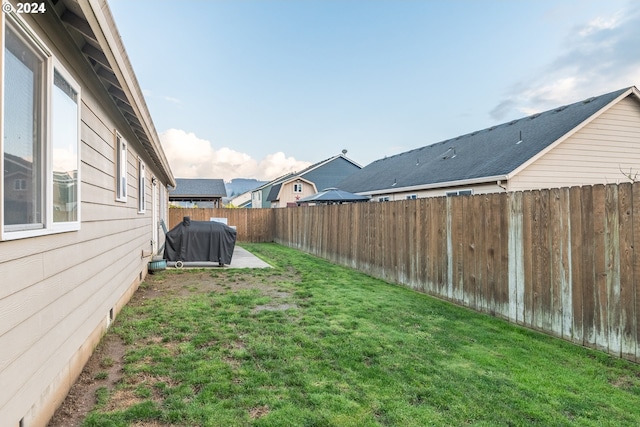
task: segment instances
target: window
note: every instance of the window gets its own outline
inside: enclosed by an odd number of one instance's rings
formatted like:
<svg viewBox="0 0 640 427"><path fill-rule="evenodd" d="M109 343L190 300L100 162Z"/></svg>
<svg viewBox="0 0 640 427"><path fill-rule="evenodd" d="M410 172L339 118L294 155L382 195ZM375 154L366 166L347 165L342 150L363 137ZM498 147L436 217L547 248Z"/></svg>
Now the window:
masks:
<svg viewBox="0 0 640 427"><path fill-rule="evenodd" d="M415 194L411 194L413 195L407 195L406 198L408 200L413 200L417 199L417 195Z"/></svg>
<svg viewBox="0 0 640 427"><path fill-rule="evenodd" d="M14 182L14 190L21 191L23 191L27 189L26 184L26 180L24 179L16 179Z"/></svg>
<svg viewBox="0 0 640 427"><path fill-rule="evenodd" d="M294 183L293 190L294 193L302 193L303 191L303 187L302 183L297 182L299 183Z"/></svg>
<svg viewBox="0 0 640 427"><path fill-rule="evenodd" d="M390 200L388 196L384 196L386 197L379 197L378 200L379 202L383 202L388 201Z"/></svg>
<svg viewBox="0 0 640 427"><path fill-rule="evenodd" d="M56 69L54 73L54 86L52 94L52 167L54 213L53 222L70 222L78 220L78 184L77 180L79 159L78 150L79 133L78 120L79 109L78 104L78 90Z"/></svg>
<svg viewBox="0 0 640 427"><path fill-rule="evenodd" d="M138 209L138 213L145 213L146 209L146 196L145 191L146 179L145 181L146 168L144 162L139 158L138 165Z"/></svg>
<svg viewBox="0 0 640 427"><path fill-rule="evenodd" d="M11 15L5 15L7 19L4 29L3 97L2 174L2 239L15 239L65 231L78 230L80 226L79 186L80 108L80 87L71 76L51 54L42 42L29 31L27 26Z"/></svg>
<svg viewBox="0 0 640 427"><path fill-rule="evenodd" d="M466 189L468 190L459 190L446 192L445 195L449 197L452 196L471 195L473 194L473 191L470 189Z"/></svg>
<svg viewBox="0 0 640 427"><path fill-rule="evenodd" d="M116 201L126 202L127 198L127 142L120 134L116 132Z"/></svg>

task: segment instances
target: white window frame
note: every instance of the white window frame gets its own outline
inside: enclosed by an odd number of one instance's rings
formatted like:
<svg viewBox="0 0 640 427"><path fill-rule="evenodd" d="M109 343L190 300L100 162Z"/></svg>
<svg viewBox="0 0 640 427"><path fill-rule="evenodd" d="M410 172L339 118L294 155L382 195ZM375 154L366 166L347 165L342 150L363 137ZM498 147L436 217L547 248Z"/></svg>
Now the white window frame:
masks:
<svg viewBox="0 0 640 427"><path fill-rule="evenodd" d="M301 182L297 182L293 184L293 192L296 193L302 193L303 191L303 183Z"/></svg>
<svg viewBox="0 0 640 427"><path fill-rule="evenodd" d="M142 159L138 157L138 213L142 214L146 213L146 166Z"/></svg>
<svg viewBox="0 0 640 427"><path fill-rule="evenodd" d="M407 195L406 198L408 200L415 200L417 199L417 195L415 194L410 194L412 195Z"/></svg>
<svg viewBox="0 0 640 427"><path fill-rule="evenodd" d="M127 177L128 155L128 144L125 138L116 130L114 133L115 137L115 176L116 184L115 188L116 192L116 201L127 203L127 189L128 183Z"/></svg>
<svg viewBox="0 0 640 427"><path fill-rule="evenodd" d="M44 158L38 166L42 169L41 207L42 226L32 227L28 224L16 227L4 225L4 173L0 173L0 240L12 240L80 230L81 224L81 117L82 92L80 85L29 26L14 12L5 14L5 19L1 28L3 39L0 69L4 70L5 30L7 25L11 25L12 29L43 57L44 65L42 80L44 84L40 107L41 111L41 134L40 149ZM77 210L76 220L65 222L54 222L53 189L53 103L54 75L57 71L77 94L77 106L76 177L75 181ZM4 139L4 118L0 123L0 165L4 165L4 149L1 144ZM0 75L2 90L0 114L4 116L5 107L4 88L5 83L3 70Z"/></svg>

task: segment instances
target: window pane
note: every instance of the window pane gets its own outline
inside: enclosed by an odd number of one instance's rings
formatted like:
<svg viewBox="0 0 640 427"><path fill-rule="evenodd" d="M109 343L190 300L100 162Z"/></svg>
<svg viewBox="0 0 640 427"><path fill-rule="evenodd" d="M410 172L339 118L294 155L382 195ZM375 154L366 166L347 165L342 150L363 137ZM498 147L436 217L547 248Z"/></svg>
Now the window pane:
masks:
<svg viewBox="0 0 640 427"><path fill-rule="evenodd" d="M53 222L64 222L77 221L78 203L78 108L77 101L78 95L71 85L55 70L54 77L52 114L52 144L53 186Z"/></svg>
<svg viewBox="0 0 640 427"><path fill-rule="evenodd" d="M146 206L146 196L145 192L146 180L145 181L146 169L144 163L139 159L139 163L138 174L139 172L138 181L138 202L139 212L145 212Z"/></svg>
<svg viewBox="0 0 640 427"><path fill-rule="evenodd" d="M4 139L3 144L4 160L4 224L14 229L43 228L42 207L43 203L41 126L42 122L41 114L44 60L40 57L7 25L5 33L4 100Z"/></svg>
<svg viewBox="0 0 640 427"><path fill-rule="evenodd" d="M117 175L116 180L116 197L120 200L125 200L127 195L127 152L126 141L118 134L116 134L116 171Z"/></svg>

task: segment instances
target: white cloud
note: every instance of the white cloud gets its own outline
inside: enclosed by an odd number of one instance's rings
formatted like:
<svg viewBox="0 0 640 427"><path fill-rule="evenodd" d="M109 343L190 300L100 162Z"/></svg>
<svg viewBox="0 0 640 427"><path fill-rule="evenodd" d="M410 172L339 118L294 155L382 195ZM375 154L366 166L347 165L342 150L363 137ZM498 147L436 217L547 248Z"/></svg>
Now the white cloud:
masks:
<svg viewBox="0 0 640 427"><path fill-rule="evenodd" d="M490 113L497 120L520 117L524 114L542 111L640 83L640 57L637 53L637 42L640 38L640 7L633 3L629 3L628 10L608 16L596 17L586 24L575 28L567 34L564 52L536 73L536 77L516 83L509 91L506 96Z"/></svg>
<svg viewBox="0 0 640 427"><path fill-rule="evenodd" d="M180 106L182 105L182 101L179 99L174 97L166 96L161 97L166 101Z"/></svg>
<svg viewBox="0 0 640 427"><path fill-rule="evenodd" d="M595 32L606 29L612 29L618 26L623 15L622 12L617 12L614 16L610 17L597 17L590 22L585 26L578 31L578 33L581 37L585 37Z"/></svg>
<svg viewBox="0 0 640 427"><path fill-rule="evenodd" d="M170 129L159 134L166 155L175 176L182 178L221 178L228 181L234 178L255 178L261 180L270 180L289 172L302 170L311 164L310 163L290 157L281 152L270 154L258 161L248 155L226 147L215 149L211 142L197 137L194 133L190 133L177 129Z"/></svg>

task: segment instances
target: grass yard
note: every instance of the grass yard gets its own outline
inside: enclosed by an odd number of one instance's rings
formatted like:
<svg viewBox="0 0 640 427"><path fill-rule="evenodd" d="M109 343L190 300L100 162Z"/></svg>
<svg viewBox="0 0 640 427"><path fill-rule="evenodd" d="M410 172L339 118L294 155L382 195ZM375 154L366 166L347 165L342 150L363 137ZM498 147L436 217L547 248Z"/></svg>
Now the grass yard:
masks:
<svg viewBox="0 0 640 427"><path fill-rule="evenodd" d="M640 426L640 366L493 319L272 243L243 246L275 266L272 270L244 270L168 271L149 277L109 331L124 342L123 378L113 387L98 387L97 405L84 421L84 426L526 426ZM108 381L106 370L94 381Z"/></svg>

